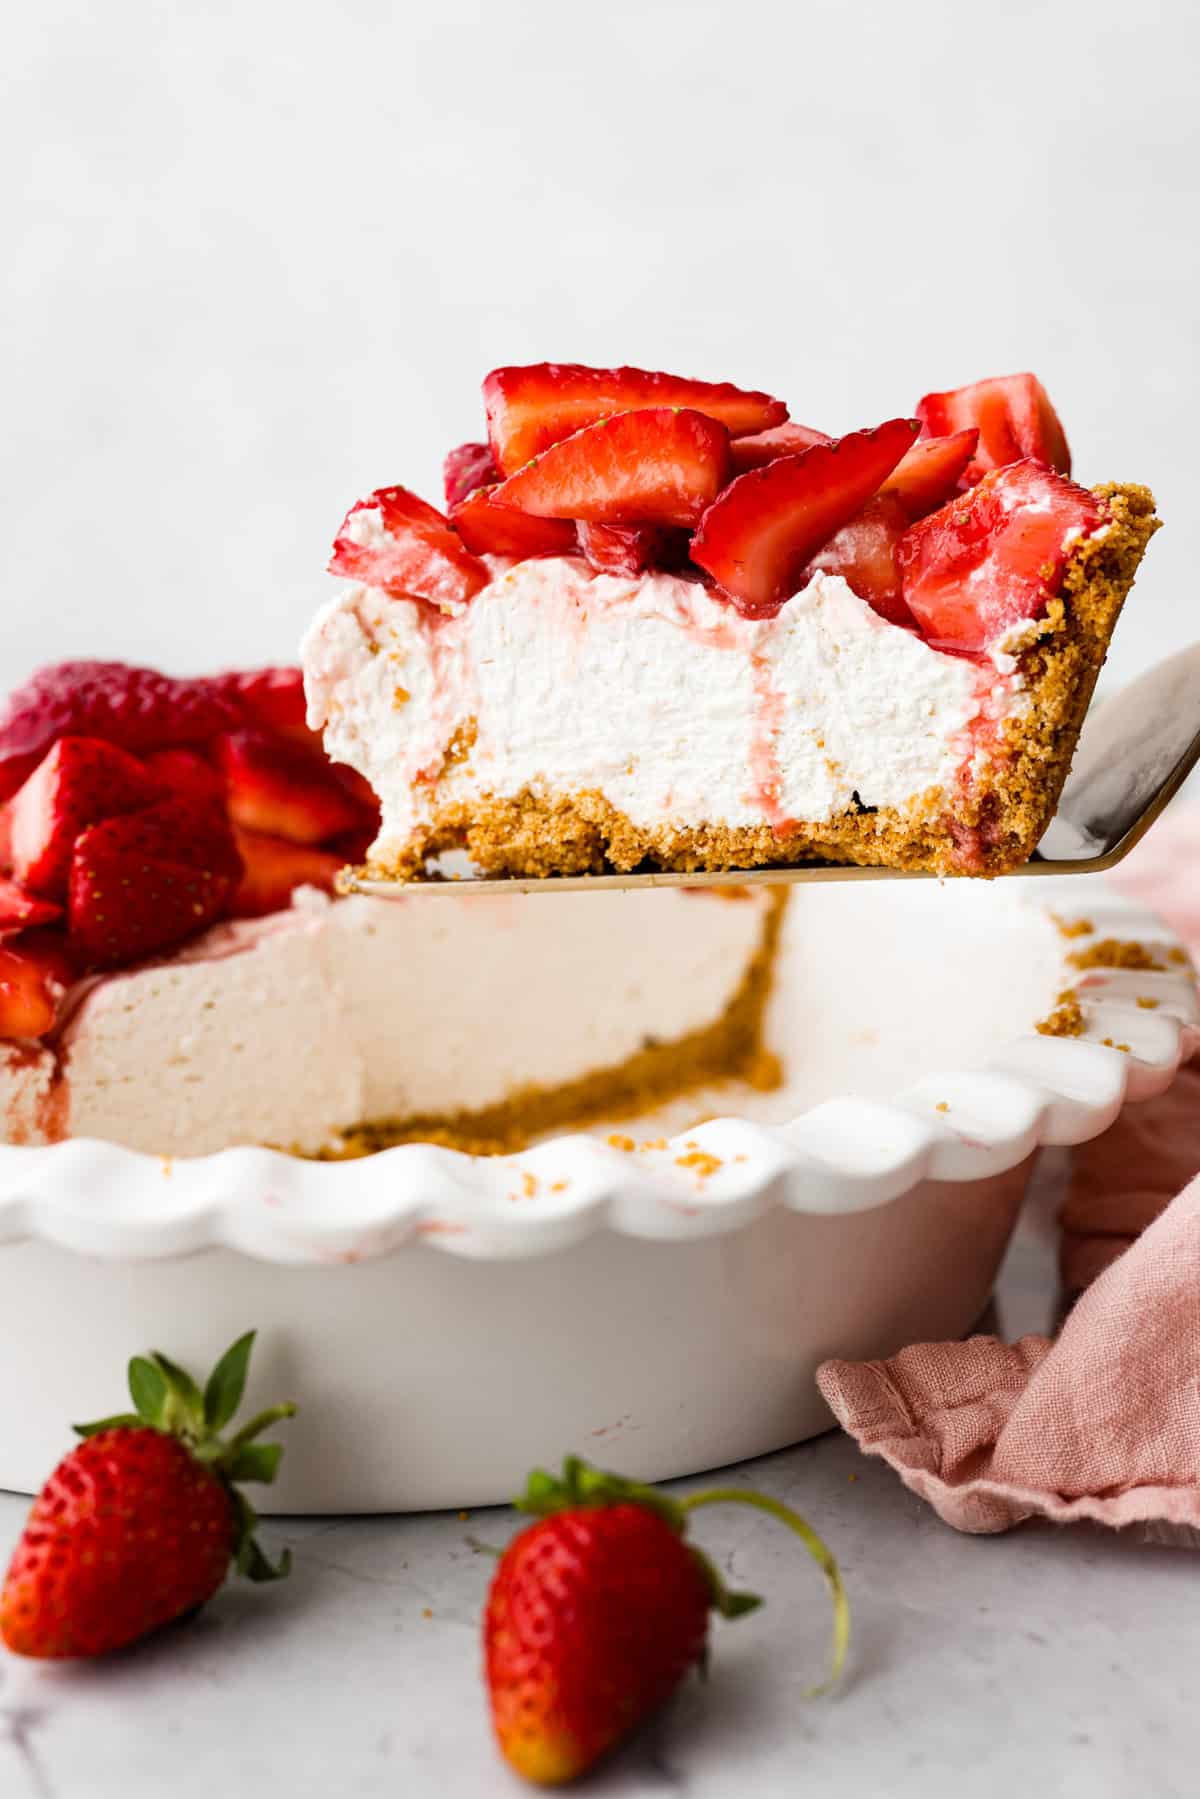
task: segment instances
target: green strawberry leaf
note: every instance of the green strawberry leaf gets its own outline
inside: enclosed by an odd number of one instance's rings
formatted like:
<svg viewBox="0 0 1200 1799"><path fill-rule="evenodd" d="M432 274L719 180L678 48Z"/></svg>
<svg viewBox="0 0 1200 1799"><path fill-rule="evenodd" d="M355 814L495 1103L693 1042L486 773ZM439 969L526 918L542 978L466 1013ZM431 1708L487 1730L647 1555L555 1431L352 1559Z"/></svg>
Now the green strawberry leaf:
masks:
<svg viewBox="0 0 1200 1799"><path fill-rule="evenodd" d="M204 1407L200 1390L190 1374L159 1351L151 1351L151 1359L167 1379L168 1391L167 1419L172 1427L177 1423L182 1424L189 1434L202 1435L204 1428Z"/></svg>
<svg viewBox="0 0 1200 1799"><path fill-rule="evenodd" d="M267 1444L247 1443L238 1448L226 1470L229 1479L236 1481L256 1481L270 1484L274 1479L283 1453L283 1445L274 1443Z"/></svg>
<svg viewBox="0 0 1200 1799"><path fill-rule="evenodd" d="M256 1333L251 1330L238 1339L224 1354L213 1369L206 1385L203 1397L203 1418L210 1431L219 1431L232 1419L240 1404L244 1393L249 1360Z"/></svg>
<svg viewBox="0 0 1200 1799"><path fill-rule="evenodd" d="M136 1355L130 1361L128 1367L128 1383L131 1396L140 1420L157 1428L162 1428L169 1396L168 1382L165 1375L155 1362Z"/></svg>
<svg viewBox="0 0 1200 1799"><path fill-rule="evenodd" d="M237 1569L240 1574L256 1583L268 1582L284 1578L289 1574L293 1562L289 1547L282 1551L277 1564L272 1564L255 1538L251 1537L244 1541L237 1558Z"/></svg>
<svg viewBox="0 0 1200 1799"><path fill-rule="evenodd" d="M71 1427L75 1434L85 1440L107 1430L122 1427L140 1427L145 1421L135 1413L123 1413L113 1415L91 1423L83 1424L76 1424Z"/></svg>

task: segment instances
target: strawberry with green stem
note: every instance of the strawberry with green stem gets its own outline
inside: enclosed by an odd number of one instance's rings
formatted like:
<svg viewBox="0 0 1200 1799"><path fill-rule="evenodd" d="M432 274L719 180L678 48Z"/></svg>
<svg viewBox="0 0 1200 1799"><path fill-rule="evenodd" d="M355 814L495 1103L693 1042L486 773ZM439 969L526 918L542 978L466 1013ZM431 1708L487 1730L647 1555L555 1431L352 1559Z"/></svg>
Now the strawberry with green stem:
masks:
<svg viewBox="0 0 1200 1799"><path fill-rule="evenodd" d="M570 1456L560 1477L536 1470L515 1506L538 1520L516 1537L499 1559L484 1615L485 1668L494 1728L502 1753L515 1770L538 1785L559 1785L586 1771L665 1701L691 1667L706 1664L709 1612L734 1619L762 1603L756 1595L730 1591L710 1559L685 1539L691 1515L704 1506L731 1503L751 1506L782 1523L799 1537L822 1570L830 1590L835 1618L830 1678L809 1696L826 1691L840 1675L848 1646L849 1612L839 1570L831 1552L801 1516L768 1495L736 1487L712 1488L677 1499L651 1487L608 1474Z"/></svg>
<svg viewBox="0 0 1200 1799"><path fill-rule="evenodd" d="M247 1332L219 1359L202 1392L190 1375L160 1352L130 1360L128 1375L134 1410L74 1428L83 1439L58 1465L38 1495L10 1565L0 1601L0 1636L11 1651L38 1658L92 1657L122 1648L205 1604L233 1566L254 1582L277 1579L289 1572L289 1555L273 1566L255 1539L256 1514L236 1483L274 1480L283 1447L255 1440L274 1423L295 1413L289 1402L259 1412L227 1440L220 1435L240 1406L255 1332Z"/></svg>

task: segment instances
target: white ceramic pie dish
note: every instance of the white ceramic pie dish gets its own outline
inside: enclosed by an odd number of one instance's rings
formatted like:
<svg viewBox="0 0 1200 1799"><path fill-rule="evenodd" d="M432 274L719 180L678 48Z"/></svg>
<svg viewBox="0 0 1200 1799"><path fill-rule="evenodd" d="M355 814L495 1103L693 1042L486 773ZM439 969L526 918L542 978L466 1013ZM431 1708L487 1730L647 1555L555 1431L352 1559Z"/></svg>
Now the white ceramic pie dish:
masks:
<svg viewBox="0 0 1200 1799"><path fill-rule="evenodd" d="M66 1420L104 1414L121 1404L121 1370L131 1351L155 1346L200 1367L250 1324L261 1331L250 1401L294 1396L302 1406L268 1510L397 1510L485 1504L509 1497L530 1467L573 1449L644 1479L691 1473L795 1442L830 1423L812 1376L827 1355L886 1355L908 1340L965 1333L984 1308L1039 1146L1076 1144L1105 1130L1124 1104L1160 1093L1200 1039L1196 989L1175 937L1159 920L1088 880L1061 883L860 883L801 889L790 911L773 1006L772 1035L790 1070L787 1088L771 1097L728 1091L712 1102L729 1113L632 1154L598 1134L560 1137L518 1156L488 1161L416 1144L353 1163L317 1164L254 1148L174 1163L93 1141L0 1150L0 1351L11 1374L0 1396L0 1487L32 1490L67 1443ZM1106 937L1146 943L1162 970L1067 969L1068 954ZM1090 1022L1082 1038L1042 1037L1032 1029L1068 983L1081 990ZM698 1113L695 1106L621 1128L643 1145ZM1084 916L1094 931L1068 939L1057 922Z"/></svg>

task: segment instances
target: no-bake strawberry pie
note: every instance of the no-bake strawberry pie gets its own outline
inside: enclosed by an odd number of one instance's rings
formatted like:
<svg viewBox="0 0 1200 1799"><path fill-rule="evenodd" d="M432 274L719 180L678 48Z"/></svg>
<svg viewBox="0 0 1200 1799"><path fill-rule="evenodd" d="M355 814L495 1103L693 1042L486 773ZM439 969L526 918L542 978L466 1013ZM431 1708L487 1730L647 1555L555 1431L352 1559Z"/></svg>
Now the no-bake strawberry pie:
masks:
<svg viewBox="0 0 1200 1799"><path fill-rule="evenodd" d="M995 875L1028 859L1053 813L1111 632L1157 519L1144 486L1079 486L1060 422L1040 382L1028 373L925 396L909 416L836 437L791 421L785 404L764 393L639 370L549 364L495 369L483 383L489 441L462 445L445 459L445 513L401 487L382 487L352 508L338 533L330 568L344 583L313 624L302 651L311 723L336 761L357 770L381 801L382 821L363 870L377 881L420 878L446 849L465 849L482 872L527 876L661 868L705 871L823 859L958 874Z"/></svg>
<svg viewBox="0 0 1200 1799"><path fill-rule="evenodd" d="M331 897L337 870L363 857L379 826L376 804L358 775L329 761L306 726L299 669L273 669L183 681L115 663L74 662L43 670L10 698L0 720L0 1142L31 1145L91 1136L169 1157L258 1142L311 1154L355 1154L418 1138L485 1152L514 1147L547 1129L638 1111L722 1075L771 1080L761 1032L780 910L767 894L747 894L735 903L684 893L569 895L548 919L517 898L453 897L440 904Z"/></svg>

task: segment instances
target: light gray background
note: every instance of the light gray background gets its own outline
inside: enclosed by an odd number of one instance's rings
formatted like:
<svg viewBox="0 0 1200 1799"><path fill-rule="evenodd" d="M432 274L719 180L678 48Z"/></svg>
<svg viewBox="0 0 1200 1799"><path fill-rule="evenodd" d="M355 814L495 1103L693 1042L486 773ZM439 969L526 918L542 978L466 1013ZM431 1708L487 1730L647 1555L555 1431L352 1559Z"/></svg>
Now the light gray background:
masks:
<svg viewBox="0 0 1200 1799"><path fill-rule="evenodd" d="M1119 634L1113 666L1126 677L1197 632L1189 534L1196 486L1197 12L1188 4L753 4L529 4L155 5L40 0L6 17L0 60L4 369L0 481L4 684L48 657L95 652L189 669L289 656L322 589L321 567L342 508L367 487L401 479L434 496L441 449L478 432L477 381L501 359L627 360L772 387L806 420L837 431L905 410L924 389L1027 366L1043 375L1066 420L1083 477L1148 480L1169 520ZM955 1536L843 1439L828 1438L756 1470L825 1523L845 1559L858 1621L853 1679L825 1710L801 1705L824 1618L781 1603L742 1647L721 1643L719 1680L696 1687L594 1787L601 1794L876 1793L1171 1797L1195 1791L1195 1709L1187 1694L1191 1557L1134 1533L1028 1531L985 1545ZM278 1595L226 1594L191 1631L95 1670L0 1665L0 1791L17 1799L159 1799L163 1791L515 1796L489 1749L474 1664L480 1571L452 1517L296 1526L298 1574ZM763 1530L717 1524L715 1547L782 1592L801 1592L803 1575ZM15 1540L24 1506L0 1503L0 1548ZM1035 1286L1048 1310L1051 1253L1043 1242ZM508 1521L487 1517L480 1534L503 1541Z"/></svg>
<svg viewBox="0 0 1200 1799"><path fill-rule="evenodd" d="M403 480L435 498L441 450L479 432L478 379L500 360L625 360L764 386L787 397L797 418L838 431L907 410L924 390L1025 366L1040 372L1064 416L1083 477L1147 480L1168 518L1113 654L1123 676L1196 634L1189 526L1196 487L1197 9L1153 0L975 6L944 0L891 4L527 0L185 5L42 0L7 16L0 116L4 174L3 622L6 679L63 653L120 655L183 670L290 656L318 597L329 541L346 505L370 486Z"/></svg>

